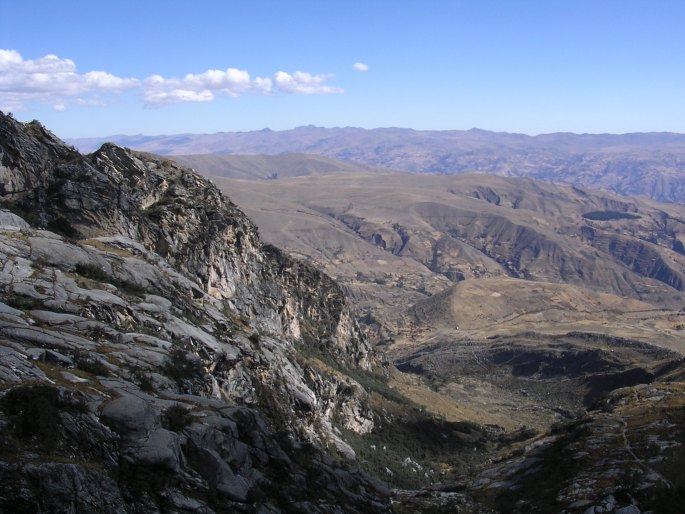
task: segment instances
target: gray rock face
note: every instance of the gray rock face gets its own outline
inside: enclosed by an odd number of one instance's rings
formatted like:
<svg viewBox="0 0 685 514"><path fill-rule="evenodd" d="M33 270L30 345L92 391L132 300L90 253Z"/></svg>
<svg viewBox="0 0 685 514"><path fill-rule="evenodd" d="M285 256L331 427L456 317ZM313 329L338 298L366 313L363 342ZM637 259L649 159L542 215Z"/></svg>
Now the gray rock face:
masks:
<svg viewBox="0 0 685 514"><path fill-rule="evenodd" d="M173 512L253 511L278 512L300 502L311 512L333 512L325 506L336 505L345 512L381 512L389 509L385 487L326 456L324 447L349 449L333 431L333 419L361 433L374 427L364 388L342 373L327 373L299 353L323 355L338 366L368 369L379 361L351 315L339 287L330 278L260 242L253 224L209 182L170 161L108 145L88 157L69 149L37 123L21 124L0 113L0 204L13 211L0 210L0 381L0 431L16 443L0 446L0 511Z"/></svg>
<svg viewBox="0 0 685 514"><path fill-rule="evenodd" d="M149 404L141 398L131 395L124 395L105 404L100 414L100 420L105 424L120 434L147 435L158 422L157 417L155 412Z"/></svg>
<svg viewBox="0 0 685 514"><path fill-rule="evenodd" d="M27 222L17 215L5 210L0 209L0 227L11 230L16 229L18 230L31 228Z"/></svg>

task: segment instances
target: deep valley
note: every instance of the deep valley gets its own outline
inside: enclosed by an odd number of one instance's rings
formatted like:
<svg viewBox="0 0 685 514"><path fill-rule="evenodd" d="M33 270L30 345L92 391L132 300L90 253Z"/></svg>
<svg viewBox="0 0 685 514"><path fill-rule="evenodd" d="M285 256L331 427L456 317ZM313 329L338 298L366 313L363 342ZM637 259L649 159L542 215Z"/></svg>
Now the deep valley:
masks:
<svg viewBox="0 0 685 514"><path fill-rule="evenodd" d="M685 491L679 470L683 464L685 285L685 206L533 180L471 173L451 176L400 173L312 156L241 157L224 173L225 160L205 156L179 159L211 177L211 181L169 158L108 144L83 156L36 122L25 124L1 116L0 303L0 434L0 510L11 512L107 512L591 512L677 512Z"/></svg>

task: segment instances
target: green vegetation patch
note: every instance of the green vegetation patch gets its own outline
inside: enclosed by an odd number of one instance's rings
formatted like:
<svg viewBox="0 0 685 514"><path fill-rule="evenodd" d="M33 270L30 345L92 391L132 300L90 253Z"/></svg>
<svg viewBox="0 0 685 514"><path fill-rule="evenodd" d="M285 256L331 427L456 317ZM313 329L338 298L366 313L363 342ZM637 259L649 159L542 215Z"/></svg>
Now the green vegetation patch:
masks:
<svg viewBox="0 0 685 514"><path fill-rule="evenodd" d="M74 355L74 359L76 368L96 376L101 376L106 377L110 375L109 368L100 360L90 353L82 351L77 351Z"/></svg>
<svg viewBox="0 0 685 514"><path fill-rule="evenodd" d="M424 410L391 386L387 377L379 372L367 371L340 363L325 348L310 341L297 346L296 360L302 365L315 367L322 373L334 373L349 377L359 383L369 394L369 403L374 414L375 428L368 434L359 434L344 428L340 419L335 421L345 441L351 445L357 455L356 464L363 470L378 477L393 487L415 489L432 483L446 480L456 472L462 472L482 460L484 451L491 442L481 427L469 422L449 422Z"/></svg>
<svg viewBox="0 0 685 514"><path fill-rule="evenodd" d="M84 277L100 282L109 282L112 278L105 270L96 265L89 263L77 263L74 269L76 273Z"/></svg>
<svg viewBox="0 0 685 514"><path fill-rule="evenodd" d="M477 425L466 422L449 422L429 414L415 406L405 408L393 415L387 415L397 408L397 404L392 405L382 400L374 406L381 415L373 431L362 435L343 429L344 438L354 449L357 454L357 462L360 468L377 476L393 487L412 489L448 479L456 473L464 471L472 466L474 462L481 459L486 441L481 430Z"/></svg>
<svg viewBox="0 0 685 514"><path fill-rule="evenodd" d="M62 217L58 217L49 221L47 224L47 228L52 231L56 233L64 236L70 239L74 239L78 237L79 233L77 229L72 226L70 222L66 219Z"/></svg>

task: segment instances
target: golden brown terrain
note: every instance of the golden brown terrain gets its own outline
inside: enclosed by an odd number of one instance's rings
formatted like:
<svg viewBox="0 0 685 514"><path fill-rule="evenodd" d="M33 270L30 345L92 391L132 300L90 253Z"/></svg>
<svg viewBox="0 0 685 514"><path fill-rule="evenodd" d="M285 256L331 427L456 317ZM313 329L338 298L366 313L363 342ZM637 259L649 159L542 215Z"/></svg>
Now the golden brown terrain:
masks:
<svg viewBox="0 0 685 514"><path fill-rule="evenodd" d="M618 425L618 436L628 441L661 422L638 392L624 395L635 402L607 413L597 406L613 391L641 391L645 384L654 384L655 390L677 390L682 376L685 285L685 207L521 179L476 175L347 174L321 174L284 180L258 181L214 179L257 223L264 238L321 267L340 282L356 304L369 330L394 364L388 386L447 423L474 425L471 434L482 456L500 461L464 482L465 469L476 469L462 460L451 465L443 458L443 480L456 480L455 489L443 488L426 496L398 493L399 508L454 509L465 512L496 512L510 501L519 501L521 513L532 505L584 506L628 502L621 484L626 472L652 489L641 497L647 506L679 499L679 491L653 492L673 480L680 452L664 453L664 480L657 480L628 443L613 447L611 426ZM587 433L577 429L578 424L600 433L594 442L602 451L585 458L589 479L581 466L547 477L549 461L584 444ZM517 458L546 484L534 502L532 493L507 493L509 485L516 483ZM598 454L622 463L624 451L632 461L608 478L601 478L604 465ZM591 486L584 497L572 484L584 480ZM521 490L532 487L531 481L519 480ZM566 486L556 499L550 491ZM543 452L545 465L534 466ZM662 437L657 430L645 440Z"/></svg>

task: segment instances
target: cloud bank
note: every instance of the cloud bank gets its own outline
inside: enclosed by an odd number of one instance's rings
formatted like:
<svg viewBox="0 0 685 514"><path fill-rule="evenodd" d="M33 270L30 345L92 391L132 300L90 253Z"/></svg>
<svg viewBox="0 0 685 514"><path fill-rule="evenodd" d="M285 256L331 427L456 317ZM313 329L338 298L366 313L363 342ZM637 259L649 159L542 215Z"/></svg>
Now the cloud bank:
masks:
<svg viewBox="0 0 685 514"><path fill-rule="evenodd" d="M206 102L214 100L217 95L236 97L250 91L268 93L271 89L271 83L270 79L257 78L253 81L247 71L231 68L224 70L209 70L200 74L188 74L183 79L165 78L159 75L154 75L144 80L142 86L145 104L149 106L159 106L172 103L183 102Z"/></svg>
<svg viewBox="0 0 685 514"><path fill-rule="evenodd" d="M343 89L325 83L335 75L329 74L315 75L307 72L297 71L290 73L279 71L271 77L251 77L247 71L234 68L223 70L212 69L198 74L188 74L181 78L167 78L160 75L153 75L143 79L118 77L104 71L92 71L82 74L77 72L76 64L71 59L63 59L51 54L35 60L25 60L17 51L0 49L0 110L20 110L29 104L48 104L58 111L64 111L70 104L83 105L104 104L111 95L131 91L141 94L145 107L160 107L171 104L186 102L210 102L221 96L238 97L248 93L270 95L281 93L307 95L344 93Z"/></svg>
<svg viewBox="0 0 685 514"><path fill-rule="evenodd" d="M24 60L20 54L13 50L0 50L0 107L7 109L20 109L27 103L44 103L52 105L58 110L64 110L66 103L82 102L91 103L95 98L112 93L117 93L139 86L140 82L133 78L121 78L103 71L91 71L84 74L77 73L75 63L69 59L62 59L55 55L50 54L35 60Z"/></svg>

